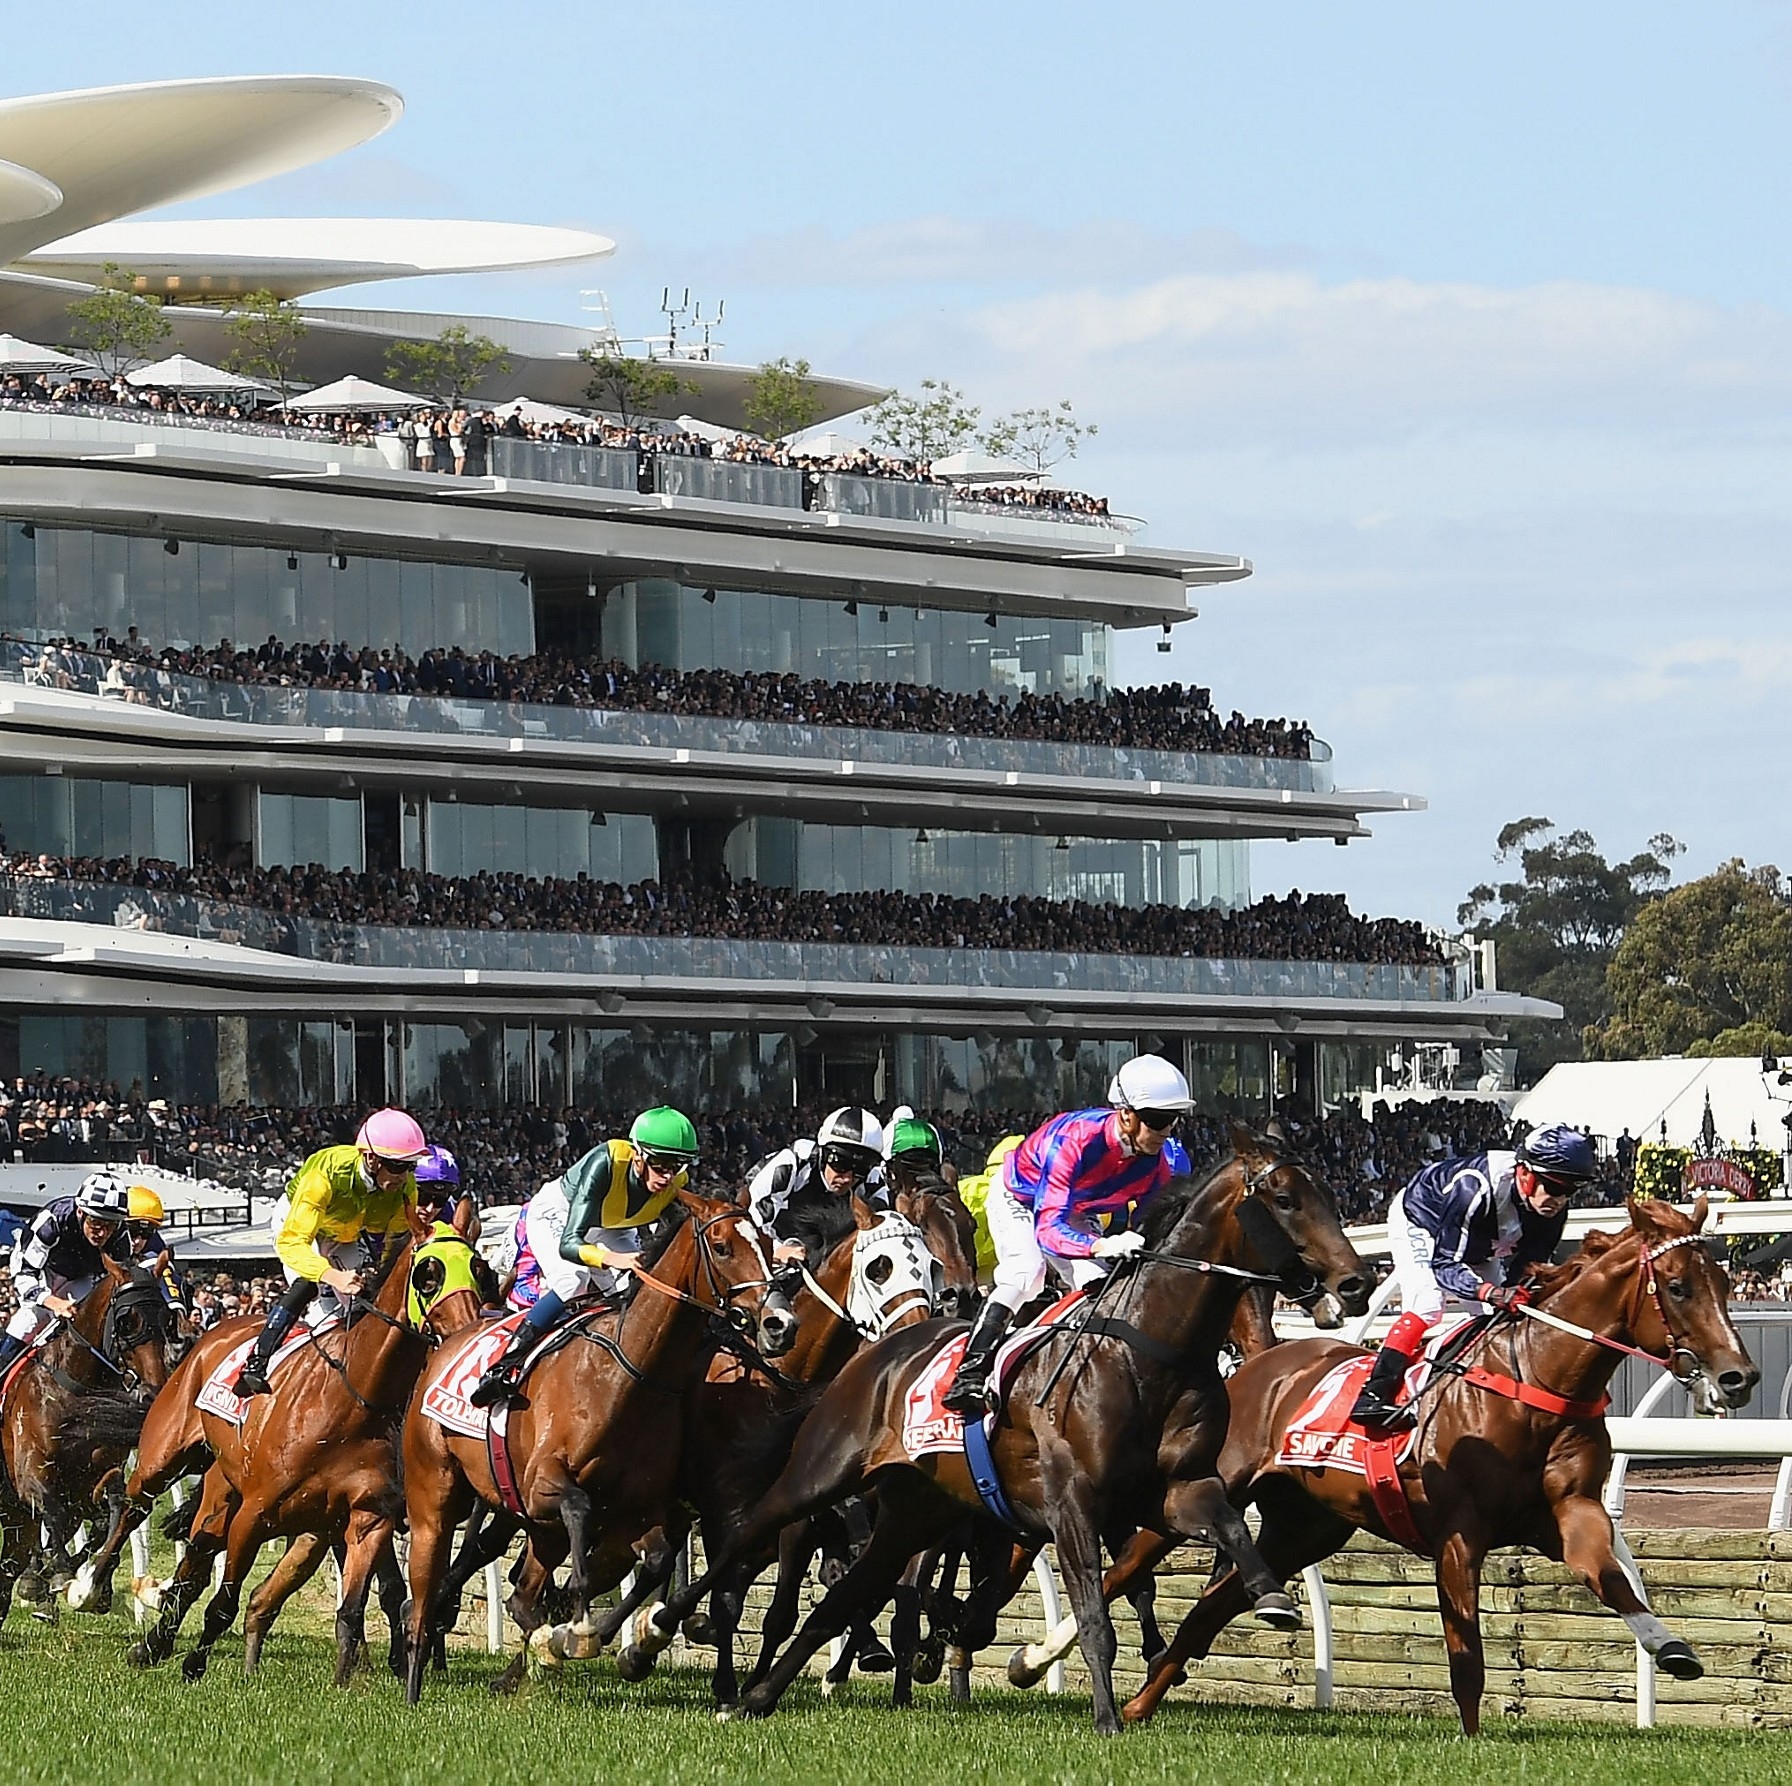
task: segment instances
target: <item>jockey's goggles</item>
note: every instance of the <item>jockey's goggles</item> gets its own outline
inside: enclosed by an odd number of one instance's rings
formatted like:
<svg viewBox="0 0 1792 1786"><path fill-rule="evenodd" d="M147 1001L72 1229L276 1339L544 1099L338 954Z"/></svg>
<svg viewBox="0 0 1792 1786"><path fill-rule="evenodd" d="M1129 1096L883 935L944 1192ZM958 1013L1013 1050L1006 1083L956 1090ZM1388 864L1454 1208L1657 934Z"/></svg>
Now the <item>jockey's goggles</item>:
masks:
<svg viewBox="0 0 1792 1786"><path fill-rule="evenodd" d="M1155 1109L1135 1109L1134 1113L1142 1126L1156 1133L1168 1134L1180 1126L1184 1114L1178 1111Z"/></svg>
<svg viewBox="0 0 1792 1786"><path fill-rule="evenodd" d="M693 1156L664 1150L642 1148L641 1153L643 1162L646 1168L659 1172L674 1174L688 1167Z"/></svg>
<svg viewBox="0 0 1792 1786"><path fill-rule="evenodd" d="M820 1162L823 1168L849 1174L856 1180L864 1180L880 1162L881 1155L875 1151L839 1144L831 1144L820 1151Z"/></svg>

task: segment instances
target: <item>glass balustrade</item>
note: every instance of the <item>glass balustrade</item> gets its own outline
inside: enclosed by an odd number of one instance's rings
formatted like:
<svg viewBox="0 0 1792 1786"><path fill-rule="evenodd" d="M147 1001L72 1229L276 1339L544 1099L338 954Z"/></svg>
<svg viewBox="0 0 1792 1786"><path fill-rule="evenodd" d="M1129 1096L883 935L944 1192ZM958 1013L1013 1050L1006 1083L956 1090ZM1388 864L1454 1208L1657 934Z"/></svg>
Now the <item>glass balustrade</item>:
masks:
<svg viewBox="0 0 1792 1786"><path fill-rule="evenodd" d="M644 979L660 985L679 980L855 987L870 985L1005 989L1049 996L1062 992L1213 998L1443 1003L1468 996L1467 978L1450 965L1405 966L1341 962L1129 956L1079 952L1035 952L688 937L376 926L316 921L239 905L98 882L0 880L0 915L78 923L204 940L335 965L388 969Z"/></svg>
<svg viewBox="0 0 1792 1786"><path fill-rule="evenodd" d="M1117 748L1083 744L712 718L617 709L548 706L315 688L250 685L170 673L158 667L71 648L0 639L0 680L92 694L199 718L260 725L499 737L734 756L759 756L1118 782L1327 793L1333 790L1330 748L1316 739L1309 759Z"/></svg>

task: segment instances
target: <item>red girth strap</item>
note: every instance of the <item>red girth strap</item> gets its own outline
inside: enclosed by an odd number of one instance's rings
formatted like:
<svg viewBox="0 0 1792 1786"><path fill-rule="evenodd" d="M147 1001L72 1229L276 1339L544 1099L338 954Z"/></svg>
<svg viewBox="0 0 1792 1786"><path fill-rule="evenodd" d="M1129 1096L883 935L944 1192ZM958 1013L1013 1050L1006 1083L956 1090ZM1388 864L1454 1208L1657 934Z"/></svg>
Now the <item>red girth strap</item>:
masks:
<svg viewBox="0 0 1792 1786"><path fill-rule="evenodd" d="M1538 1410L1571 1419L1589 1420L1601 1417L1611 1405L1610 1395L1602 1395L1595 1401L1574 1400L1494 1372L1476 1365L1464 1372L1464 1381Z"/></svg>
<svg viewBox="0 0 1792 1786"><path fill-rule="evenodd" d="M1391 1536L1400 1544L1420 1555L1429 1555L1428 1548L1417 1531L1396 1462L1394 1439L1365 1439L1362 1450L1366 1480L1377 1511Z"/></svg>

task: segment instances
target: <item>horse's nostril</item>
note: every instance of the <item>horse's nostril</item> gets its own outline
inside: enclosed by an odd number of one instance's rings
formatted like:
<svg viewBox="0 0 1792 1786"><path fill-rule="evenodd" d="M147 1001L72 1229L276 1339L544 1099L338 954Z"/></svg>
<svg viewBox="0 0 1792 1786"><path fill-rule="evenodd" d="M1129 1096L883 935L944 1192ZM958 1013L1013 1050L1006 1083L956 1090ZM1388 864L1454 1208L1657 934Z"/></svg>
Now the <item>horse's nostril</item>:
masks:
<svg viewBox="0 0 1792 1786"><path fill-rule="evenodd" d="M1366 1304L1370 1291L1370 1287L1366 1279L1358 1275L1351 1275L1340 1280L1334 1288L1333 1293L1347 1308L1354 1304ZM1360 1312L1359 1308L1352 1312Z"/></svg>
<svg viewBox="0 0 1792 1786"><path fill-rule="evenodd" d="M1718 1373L1718 1385L1724 1396L1734 1404L1738 1404L1750 1394L1759 1380L1759 1370L1748 1370L1732 1369Z"/></svg>

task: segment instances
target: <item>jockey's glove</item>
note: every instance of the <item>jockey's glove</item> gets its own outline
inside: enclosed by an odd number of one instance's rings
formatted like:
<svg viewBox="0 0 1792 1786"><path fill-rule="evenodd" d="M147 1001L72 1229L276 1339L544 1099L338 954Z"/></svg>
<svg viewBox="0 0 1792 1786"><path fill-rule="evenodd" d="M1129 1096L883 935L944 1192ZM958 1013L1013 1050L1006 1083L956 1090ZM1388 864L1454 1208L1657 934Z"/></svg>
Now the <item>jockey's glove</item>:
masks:
<svg viewBox="0 0 1792 1786"><path fill-rule="evenodd" d="M1531 1290L1522 1285L1506 1286L1482 1283L1477 1292L1478 1299L1484 1303L1509 1312L1533 1301Z"/></svg>
<svg viewBox="0 0 1792 1786"><path fill-rule="evenodd" d="M1090 1251L1092 1257L1102 1259L1117 1259L1143 1250L1145 1246L1144 1236L1136 1231L1129 1230L1116 1234L1105 1234L1093 1240Z"/></svg>

